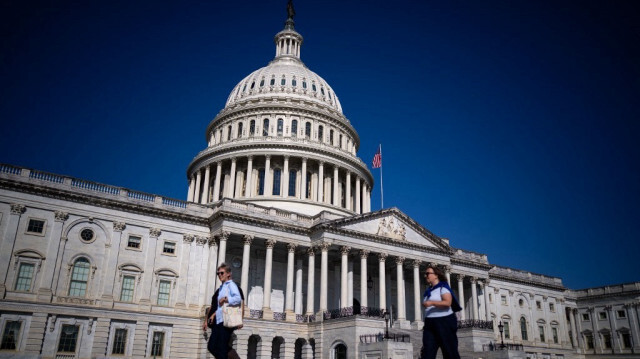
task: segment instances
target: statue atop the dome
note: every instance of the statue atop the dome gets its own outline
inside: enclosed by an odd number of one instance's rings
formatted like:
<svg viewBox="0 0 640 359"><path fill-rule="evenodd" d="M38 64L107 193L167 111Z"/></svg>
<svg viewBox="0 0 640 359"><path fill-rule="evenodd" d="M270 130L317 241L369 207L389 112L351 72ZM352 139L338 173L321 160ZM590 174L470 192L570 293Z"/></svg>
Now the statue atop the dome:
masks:
<svg viewBox="0 0 640 359"><path fill-rule="evenodd" d="M287 6L288 19L294 20L293 19L295 15L296 14L294 9L292 0L289 0Z"/></svg>

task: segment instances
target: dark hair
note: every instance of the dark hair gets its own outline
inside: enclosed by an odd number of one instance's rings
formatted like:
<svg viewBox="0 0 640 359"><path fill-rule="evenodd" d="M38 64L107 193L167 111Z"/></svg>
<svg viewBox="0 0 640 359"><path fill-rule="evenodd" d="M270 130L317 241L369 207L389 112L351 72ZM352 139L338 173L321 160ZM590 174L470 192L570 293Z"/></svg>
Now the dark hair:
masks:
<svg viewBox="0 0 640 359"><path fill-rule="evenodd" d="M434 273L438 278L439 281L444 282L448 282L446 275L443 269L439 266L430 263L427 267L433 269Z"/></svg>
<svg viewBox="0 0 640 359"><path fill-rule="evenodd" d="M223 262L217 267L217 271L218 270L224 269L225 272L230 273L231 273L231 268L227 263Z"/></svg>

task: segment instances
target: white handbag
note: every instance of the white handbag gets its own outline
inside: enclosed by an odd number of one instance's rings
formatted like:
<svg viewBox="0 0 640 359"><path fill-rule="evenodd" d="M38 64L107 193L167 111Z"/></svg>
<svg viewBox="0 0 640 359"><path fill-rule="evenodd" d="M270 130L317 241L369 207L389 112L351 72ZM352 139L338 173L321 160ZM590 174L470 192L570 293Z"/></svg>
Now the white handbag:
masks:
<svg viewBox="0 0 640 359"><path fill-rule="evenodd" d="M242 314L243 302L242 302L237 306L230 306L227 304L224 305L222 310L223 316L223 325L228 328L235 328L243 325L243 318Z"/></svg>

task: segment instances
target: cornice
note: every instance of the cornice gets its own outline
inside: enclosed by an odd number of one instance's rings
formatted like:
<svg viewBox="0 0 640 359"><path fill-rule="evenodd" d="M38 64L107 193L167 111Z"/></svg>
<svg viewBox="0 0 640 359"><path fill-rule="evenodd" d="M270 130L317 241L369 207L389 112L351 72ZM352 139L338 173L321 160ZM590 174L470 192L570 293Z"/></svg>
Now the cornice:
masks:
<svg viewBox="0 0 640 359"><path fill-rule="evenodd" d="M632 291L624 292L606 293L591 295L588 294L584 295L575 291L571 291L576 297L576 302L596 300L599 299L604 299L614 297L617 299L624 297L635 297L640 295L640 290L634 290Z"/></svg>
<svg viewBox="0 0 640 359"><path fill-rule="evenodd" d="M451 257L451 263L454 264L461 265L459 266L474 268L488 271L489 270L494 267L493 266L493 265L467 260L462 259L453 257Z"/></svg>
<svg viewBox="0 0 640 359"><path fill-rule="evenodd" d="M213 214L209 219L208 223L212 226L217 222L219 223L224 220L231 220L238 223L255 225L259 227L273 229L289 233L309 236L310 232L309 228L302 227L266 219L229 212L221 210Z"/></svg>
<svg viewBox="0 0 640 359"><path fill-rule="evenodd" d="M547 283L543 283L534 281L528 281L523 279L510 277L505 275L495 274L489 272L489 279L495 279L502 280L508 282L530 286L548 289L558 291L564 291L568 289L561 285L555 285Z"/></svg>

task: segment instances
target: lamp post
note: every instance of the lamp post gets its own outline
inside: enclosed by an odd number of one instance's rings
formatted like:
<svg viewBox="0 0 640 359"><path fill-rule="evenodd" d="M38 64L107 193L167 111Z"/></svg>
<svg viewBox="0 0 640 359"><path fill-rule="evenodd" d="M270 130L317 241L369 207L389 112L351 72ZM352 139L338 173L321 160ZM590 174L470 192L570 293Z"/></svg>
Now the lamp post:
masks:
<svg viewBox="0 0 640 359"><path fill-rule="evenodd" d="M386 328L385 339L387 339L389 338L388 327L390 319L390 313L387 311L385 311L384 316L385 321L386 325Z"/></svg>
<svg viewBox="0 0 640 359"><path fill-rule="evenodd" d="M501 347L500 345L501 350L504 350L505 347L503 339L503 334L504 326L500 320L498 327L501 337Z"/></svg>

